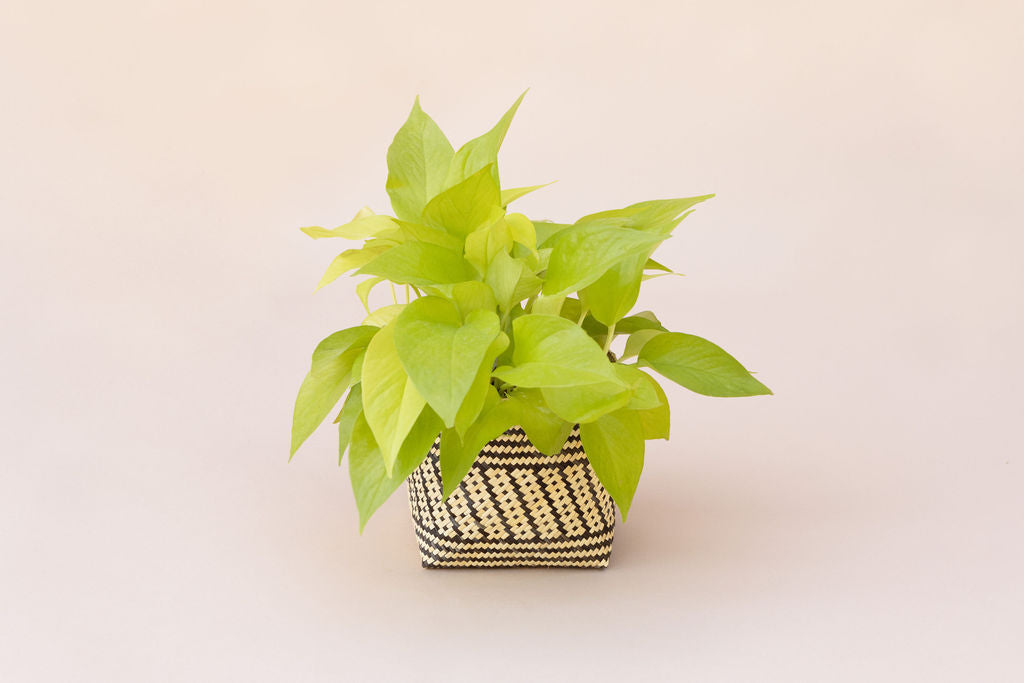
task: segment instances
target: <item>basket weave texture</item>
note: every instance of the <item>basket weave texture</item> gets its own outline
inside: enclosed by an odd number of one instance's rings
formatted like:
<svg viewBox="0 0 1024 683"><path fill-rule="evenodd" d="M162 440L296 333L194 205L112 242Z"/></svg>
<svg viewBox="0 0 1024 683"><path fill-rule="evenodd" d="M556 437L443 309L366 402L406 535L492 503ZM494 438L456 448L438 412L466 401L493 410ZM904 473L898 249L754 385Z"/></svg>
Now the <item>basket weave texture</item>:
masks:
<svg viewBox="0 0 1024 683"><path fill-rule="evenodd" d="M614 533L615 509L613 501L596 476L582 448L577 425L557 455L547 456L537 450L520 427L514 426L484 446L467 476L447 500L442 502L442 483L439 464L440 440L435 441L422 465L408 478L409 501L424 568L469 567L559 567L602 568L608 566Z"/></svg>

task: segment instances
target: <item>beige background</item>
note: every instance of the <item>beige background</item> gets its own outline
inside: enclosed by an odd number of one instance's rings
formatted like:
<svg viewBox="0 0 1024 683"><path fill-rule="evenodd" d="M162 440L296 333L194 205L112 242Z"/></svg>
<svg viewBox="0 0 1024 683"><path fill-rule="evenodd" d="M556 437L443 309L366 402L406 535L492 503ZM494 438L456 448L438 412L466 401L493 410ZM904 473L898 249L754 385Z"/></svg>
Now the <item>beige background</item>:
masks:
<svg viewBox="0 0 1024 683"><path fill-rule="evenodd" d="M1020 421L1022 415L1024 102L1021 3L838 3L292 2L16 2L0 19L0 248L2 458L0 468L0 679L7 681L341 681L403 680L1012 681L1024 679L1024 466ZM297 226L342 223L364 204L386 211L384 151L416 95L458 144L483 130L529 85L531 90L505 144L502 175L510 185L561 181L518 205L535 218L565 219L650 198L717 192L658 253L689 277L654 281L640 304L657 308L670 326L714 339L759 373L778 395L754 400L712 400L672 390L674 439L653 444L630 521L620 528L607 572L519 571L439 573L420 570L405 501L396 495L359 538L347 477L336 465L330 429L318 434L291 464L286 463L291 402L316 340L360 318L347 283L310 295L334 245L308 241Z"/></svg>

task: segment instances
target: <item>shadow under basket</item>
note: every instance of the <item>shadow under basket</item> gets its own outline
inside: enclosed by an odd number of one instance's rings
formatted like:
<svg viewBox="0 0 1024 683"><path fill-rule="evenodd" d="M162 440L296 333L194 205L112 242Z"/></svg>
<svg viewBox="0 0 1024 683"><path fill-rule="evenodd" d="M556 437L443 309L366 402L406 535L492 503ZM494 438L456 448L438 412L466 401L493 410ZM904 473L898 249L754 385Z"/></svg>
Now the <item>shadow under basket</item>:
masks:
<svg viewBox="0 0 1024 683"><path fill-rule="evenodd" d="M595 474L583 450L577 425L557 455L547 456L536 449L519 426L511 428L484 446L467 476L447 500L443 501L439 462L440 440L435 441L422 465L408 478L410 506L424 568L505 567L552 567L603 568L609 565L615 522L615 505Z"/></svg>

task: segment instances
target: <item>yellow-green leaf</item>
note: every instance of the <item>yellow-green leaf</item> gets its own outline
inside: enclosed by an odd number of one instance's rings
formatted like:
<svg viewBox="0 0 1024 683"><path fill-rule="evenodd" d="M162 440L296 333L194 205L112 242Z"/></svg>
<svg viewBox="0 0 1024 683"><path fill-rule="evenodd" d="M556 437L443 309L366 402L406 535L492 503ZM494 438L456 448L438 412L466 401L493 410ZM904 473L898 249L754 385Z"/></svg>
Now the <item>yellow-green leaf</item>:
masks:
<svg viewBox="0 0 1024 683"><path fill-rule="evenodd" d="M406 372L395 349L395 324L389 324L378 331L367 347L362 370L362 393L363 411L384 459L385 468L390 475L400 446L425 405L425 401Z"/></svg>
<svg viewBox="0 0 1024 683"><path fill-rule="evenodd" d="M485 167L491 166L491 171L496 185L500 187L497 165L497 155L512 120L526 92L525 90L494 127L486 133L466 143L457 151L451 163L445 183L446 188L457 184Z"/></svg>
<svg viewBox="0 0 1024 683"><path fill-rule="evenodd" d="M445 230L453 235L463 238L479 228L492 223L502 216L503 210L500 203L500 193L490 167L488 166L431 199L423 211L423 220L427 225Z"/></svg>
<svg viewBox="0 0 1024 683"><path fill-rule="evenodd" d="M633 411L619 410L605 415L590 423L581 425L580 431L583 448L599 480L617 504L625 521L642 472L644 461L644 438L642 425L638 416Z"/></svg>
<svg viewBox="0 0 1024 683"><path fill-rule="evenodd" d="M552 182L540 185L530 186L515 188L511 188L501 191L501 202L502 206L506 206L512 202L530 193L548 186L556 181L552 181Z"/></svg>
<svg viewBox="0 0 1024 683"><path fill-rule="evenodd" d="M402 220L417 222L429 200L442 190L454 153L452 146L435 122L421 110L417 97L407 120L397 133L387 152L388 175L386 186L396 216Z"/></svg>
<svg viewBox="0 0 1024 683"><path fill-rule="evenodd" d="M580 290L599 279L610 267L623 260L642 254L646 256L655 245L663 240L662 236L622 227L609 222L594 222L575 226L560 233L555 241L548 265L544 288L545 295L558 295Z"/></svg>
<svg viewBox="0 0 1024 683"><path fill-rule="evenodd" d="M519 387L560 387L607 382L621 384L602 349L579 327L562 317L536 314L524 314L513 321L513 366L498 367L493 374L508 383Z"/></svg>
<svg viewBox="0 0 1024 683"><path fill-rule="evenodd" d="M357 383L351 389L336 420L338 427L338 461L340 466L342 462L343 456L350 443L352 431L357 417L362 413L361 390L361 383Z"/></svg>
<svg viewBox="0 0 1024 683"><path fill-rule="evenodd" d="M649 339L640 351L638 363L651 367L660 374L699 394L722 397L734 397L772 394L771 390L755 378L734 358L718 346L703 338L683 333L667 332Z"/></svg>
<svg viewBox="0 0 1024 683"><path fill-rule="evenodd" d="M438 245L422 242L407 242L394 247L384 252L362 267L357 273L381 276L395 283L422 286L460 282L479 278L470 264L458 254Z"/></svg>
<svg viewBox="0 0 1024 683"><path fill-rule="evenodd" d="M351 383L353 363L377 332L376 328L360 326L339 331L322 340L315 349L312 356L311 368L301 384L295 403L293 413L290 453L292 457L302 444L322 422L334 407Z"/></svg>
<svg viewBox="0 0 1024 683"><path fill-rule="evenodd" d="M353 492L360 518L360 534L372 515L412 473L424 460L441 429L440 419L427 407L421 413L401 445L390 474L385 467L385 461L364 415L358 415L354 424L349 452L349 469Z"/></svg>
<svg viewBox="0 0 1024 683"><path fill-rule="evenodd" d="M375 236L385 231L397 228L398 224L390 216L372 214L356 218L350 222L332 229L315 226L300 228L304 233L315 239L328 238L341 238L355 240L364 239Z"/></svg>
<svg viewBox="0 0 1024 683"><path fill-rule="evenodd" d="M426 296L409 303L396 321L394 332L394 343L397 355L419 393L441 418L447 428L453 426L458 412L491 345L500 333L499 319L493 311L476 310L468 315L465 322L452 302L439 297Z"/></svg>
<svg viewBox="0 0 1024 683"><path fill-rule="evenodd" d="M376 245L355 249L345 250L334 259L330 264L316 287L317 290L332 282L346 272L365 265L373 260L391 247L384 245Z"/></svg>

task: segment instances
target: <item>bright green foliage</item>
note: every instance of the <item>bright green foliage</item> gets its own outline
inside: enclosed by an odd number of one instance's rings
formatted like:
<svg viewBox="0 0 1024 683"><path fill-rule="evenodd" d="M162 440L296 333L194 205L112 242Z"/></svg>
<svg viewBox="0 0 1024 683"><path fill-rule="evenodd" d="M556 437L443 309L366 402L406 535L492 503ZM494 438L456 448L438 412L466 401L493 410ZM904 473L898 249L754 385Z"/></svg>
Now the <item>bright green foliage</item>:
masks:
<svg viewBox="0 0 1024 683"><path fill-rule="evenodd" d="M537 389L519 389L511 394L508 399L516 408L517 422L524 430L536 448L543 453L554 456L560 451L572 429L572 423L562 419L548 406Z"/></svg>
<svg viewBox="0 0 1024 683"><path fill-rule="evenodd" d="M351 270L362 266L373 260L389 248L382 245L371 247L366 247L362 249L351 249L343 251L329 265L317 286L318 290L334 281L343 274Z"/></svg>
<svg viewBox="0 0 1024 683"><path fill-rule="evenodd" d="M616 382L600 382L582 385L563 387L546 387L540 390L545 402L556 415L569 422L582 423L590 422L605 414L624 406L630 401L631 391L629 387Z"/></svg>
<svg viewBox="0 0 1024 683"><path fill-rule="evenodd" d="M657 335L663 333L663 330L653 329L638 330L630 334L626 342L624 350L619 360L626 360L638 355L643 346L652 338Z"/></svg>
<svg viewBox="0 0 1024 683"><path fill-rule="evenodd" d="M325 238L366 239L377 235L385 231L397 228L399 224L392 218L387 216L372 214L358 216L350 222L341 226L331 229L326 229L318 226L301 228L303 232L315 239Z"/></svg>
<svg viewBox="0 0 1024 683"><path fill-rule="evenodd" d="M427 296L414 301L405 308L396 320L394 335L395 348L405 370L415 387L448 427L454 427L456 415L466 396L491 345L500 333L499 317L492 311L477 310L470 313L464 321L454 303L441 297Z"/></svg>
<svg viewBox="0 0 1024 683"><path fill-rule="evenodd" d="M435 122L421 110L418 97L408 118L399 130L387 152L388 175L386 185L396 217L413 222L418 221L427 202L441 191L454 154L453 148Z"/></svg>
<svg viewBox="0 0 1024 683"><path fill-rule="evenodd" d="M635 411L641 422L645 440L660 439L669 439L670 431L670 407L664 391L655 379L649 375L642 373L656 394L658 402L656 406L648 409L639 409Z"/></svg>
<svg viewBox="0 0 1024 683"><path fill-rule="evenodd" d="M423 218L426 225L445 230L452 235L464 238L478 228L488 225L501 217L502 213L499 188L489 165L430 200L423 212Z"/></svg>
<svg viewBox="0 0 1024 683"><path fill-rule="evenodd" d="M640 419L634 412L622 410L606 414L593 422L581 425L580 432L583 447L599 479L617 503L625 521L643 468L645 447L643 429Z"/></svg>
<svg viewBox="0 0 1024 683"><path fill-rule="evenodd" d="M339 435L338 445L339 457L339 465L341 464L344 454L349 445L356 420L362 412L361 383L351 388L336 421L338 425Z"/></svg>
<svg viewBox="0 0 1024 683"><path fill-rule="evenodd" d="M513 338L514 342L513 367L503 366L496 369L493 375L510 384L523 387L562 387L603 382L620 383L602 350L583 330L562 317L536 314L526 314L516 319L513 324Z"/></svg>
<svg viewBox="0 0 1024 683"><path fill-rule="evenodd" d="M450 299L454 303L463 318L475 310L488 310L492 311L496 308L497 304L493 290L485 283L478 281L468 281L453 285L447 293L440 295Z"/></svg>
<svg viewBox="0 0 1024 683"><path fill-rule="evenodd" d="M362 353L377 330L371 327L362 326L347 329L334 333L320 342L313 353L311 368L301 385L294 407L291 441L291 452L292 456L335 406L351 383L353 365L357 357Z"/></svg>
<svg viewBox="0 0 1024 683"><path fill-rule="evenodd" d="M715 344L697 336L672 332L656 336L646 343L640 351L639 363L651 367L662 375L699 394L720 397L737 397L770 394L770 390L755 378L735 359Z"/></svg>
<svg viewBox="0 0 1024 683"><path fill-rule="evenodd" d="M477 369L476 374L456 415L454 426L459 436L464 436L472 426L484 408L488 400L496 395L491 382L491 374L496 358L507 348L510 342L509 337L503 332L499 332L497 337L493 340Z"/></svg>
<svg viewBox="0 0 1024 683"><path fill-rule="evenodd" d="M496 185L500 186L497 163L497 155L512 120L526 93L524 91L494 127L486 133L468 142L459 149L449 167L445 187L452 187L482 169L489 167Z"/></svg>
<svg viewBox="0 0 1024 683"><path fill-rule="evenodd" d="M365 274L381 276L397 284L409 284L423 287L438 284L447 284L476 279L476 274L468 262L460 255L443 247L428 242L407 242L384 252L361 268L357 274Z"/></svg>
<svg viewBox="0 0 1024 683"><path fill-rule="evenodd" d="M373 311L363 320L363 324L381 328L391 323L400 315L401 311L405 308L405 304L394 304L384 306Z"/></svg>
<svg viewBox="0 0 1024 683"><path fill-rule="evenodd" d="M624 259L641 254L645 255L664 237L618 226L615 222L603 221L576 224L572 229L562 231L554 240L544 285L544 295L558 295L580 290L599 279L608 269Z"/></svg>
<svg viewBox="0 0 1024 683"><path fill-rule="evenodd" d="M511 188L501 191L501 202L502 206L506 206L512 202L530 193L545 187L552 183L516 188Z"/></svg>
<svg viewBox="0 0 1024 683"><path fill-rule="evenodd" d="M502 313L506 313L523 300L538 293L543 285L542 280L534 274L523 260L514 258L504 251L499 251L488 265L485 282L493 292L498 306Z"/></svg>
<svg viewBox="0 0 1024 683"><path fill-rule="evenodd" d="M386 470L390 473L399 448L424 406L425 401L406 372L400 360L395 343L395 324L391 323L380 329L368 345L362 367L362 395L363 411L381 452Z"/></svg>
<svg viewBox="0 0 1024 683"><path fill-rule="evenodd" d="M643 272L643 265L646 260L646 255L642 253L623 260L615 264L593 283L580 291L580 299L584 306L589 309L594 318L603 324L609 326L616 323L632 309L639 295Z"/></svg>
<svg viewBox="0 0 1024 683"><path fill-rule="evenodd" d="M350 448L349 468L353 491L360 517L360 532L371 516L395 491L421 463L441 428L440 419L428 409L421 413L400 448L391 473L387 473L382 455L364 415L359 414L353 429Z"/></svg>
<svg viewBox="0 0 1024 683"><path fill-rule="evenodd" d="M649 368L697 393L715 396L748 396L771 392L715 344L694 336L670 331L651 311L632 312L646 278L673 272L650 256L696 205L713 195L650 201L592 214L566 224L539 220L506 210L510 202L543 186L501 187L497 156L521 96L492 129L455 150L417 101L388 150L387 188L395 216L379 215L364 207L351 221L335 228L302 228L311 237L362 241L334 258L320 282L319 288L352 271L361 278L354 287L368 314L362 325L331 335L318 346L296 401L292 432L292 454L349 392L338 414L339 462L347 449L350 475L362 526L426 456L438 436L444 496L450 495L470 470L482 446L514 425L520 425L539 452L556 455L577 423L593 469L626 517L643 467L645 440L669 438L669 402L659 382L640 367ZM370 290L386 281L400 298L374 309Z"/></svg>
<svg viewBox="0 0 1024 683"><path fill-rule="evenodd" d="M382 277L378 276L369 278L359 283L356 287L356 292L368 315L371 311L369 304L369 297L370 293L375 286L386 279Z"/></svg>
<svg viewBox="0 0 1024 683"><path fill-rule="evenodd" d="M501 434L511 426L517 423L517 416L508 399L502 400L495 396L465 433L461 437L455 429L445 429L441 435L440 465L445 498L451 494L468 472L480 450L487 442Z"/></svg>

